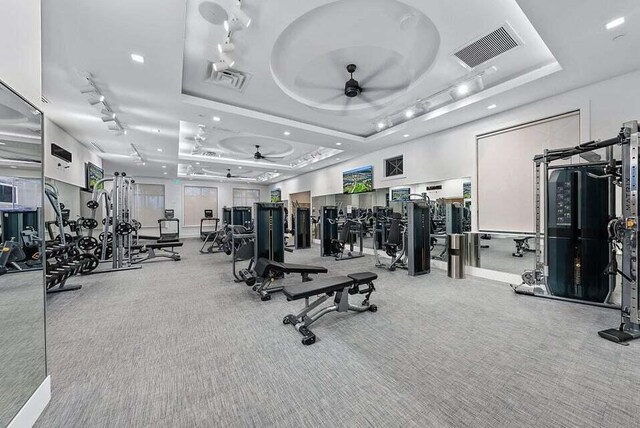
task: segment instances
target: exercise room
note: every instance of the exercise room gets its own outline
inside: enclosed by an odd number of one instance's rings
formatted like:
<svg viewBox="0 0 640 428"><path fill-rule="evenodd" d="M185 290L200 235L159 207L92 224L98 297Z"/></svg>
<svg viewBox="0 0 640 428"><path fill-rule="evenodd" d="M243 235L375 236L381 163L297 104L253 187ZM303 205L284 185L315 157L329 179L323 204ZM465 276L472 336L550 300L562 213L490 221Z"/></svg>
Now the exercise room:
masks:
<svg viewBox="0 0 640 428"><path fill-rule="evenodd" d="M2 0L0 12L0 428L117 427L640 427L640 274L638 270L640 122L640 3L632 0L450 0Z"/></svg>

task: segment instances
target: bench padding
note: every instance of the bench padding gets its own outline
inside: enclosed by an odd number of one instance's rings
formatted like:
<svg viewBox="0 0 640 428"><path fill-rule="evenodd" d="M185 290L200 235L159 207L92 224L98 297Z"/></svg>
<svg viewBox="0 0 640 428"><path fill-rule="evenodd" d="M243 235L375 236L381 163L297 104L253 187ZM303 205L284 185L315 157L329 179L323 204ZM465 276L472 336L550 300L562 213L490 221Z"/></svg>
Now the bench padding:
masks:
<svg viewBox="0 0 640 428"><path fill-rule="evenodd" d="M362 272L358 273L355 273L347 275L350 278L355 282L355 285L367 284L377 279L378 278L377 274L376 274L372 272Z"/></svg>
<svg viewBox="0 0 640 428"><path fill-rule="evenodd" d="M268 276L270 272L291 274L292 273L308 274L325 273L328 271L325 267L294 264L272 261L265 258L259 258L254 269L257 275L263 278Z"/></svg>
<svg viewBox="0 0 640 428"><path fill-rule="evenodd" d="M144 244L132 245L130 248L139 250L144 248L161 249L165 248L182 247L184 243L180 242L176 241L177 242L159 243L150 243Z"/></svg>
<svg viewBox="0 0 640 428"><path fill-rule="evenodd" d="M284 287L283 292L289 300L295 300L333 292L341 291L345 288L353 285L354 281L353 279L345 276L340 276L304 283L299 285L287 286Z"/></svg>

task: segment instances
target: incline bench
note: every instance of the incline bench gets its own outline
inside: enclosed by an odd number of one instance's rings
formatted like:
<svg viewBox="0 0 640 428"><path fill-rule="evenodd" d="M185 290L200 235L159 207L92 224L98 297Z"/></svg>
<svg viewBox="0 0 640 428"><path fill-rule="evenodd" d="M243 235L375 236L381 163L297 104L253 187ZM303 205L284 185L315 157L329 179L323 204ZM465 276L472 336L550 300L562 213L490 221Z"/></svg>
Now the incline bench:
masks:
<svg viewBox="0 0 640 428"><path fill-rule="evenodd" d="M146 255L139 258L132 262L132 264L142 263L152 259L162 257L171 259L175 261L181 260L180 254L173 249L176 247L182 247L184 243L177 241L172 242L140 244L131 246L131 250L138 250L139 255L146 253ZM158 254L155 250L161 251Z"/></svg>
<svg viewBox="0 0 640 428"><path fill-rule="evenodd" d="M377 306L370 304L369 299L375 288L373 282L378 276L373 272L362 272L343 276L324 279L300 285L284 287L283 292L288 300L294 300L305 299L305 308L297 315L290 314L284 317L283 324L290 324L303 335L302 344L310 345L316 342L316 335L309 330L310 325L324 315L331 312L346 312L350 310L358 312L370 311L377 312ZM360 307L349 303L348 295L365 294L365 298ZM314 313L309 314L334 294L334 304L318 310ZM309 303L309 298L321 295L313 303Z"/></svg>
<svg viewBox="0 0 640 428"><path fill-rule="evenodd" d="M253 291L259 292L262 301L270 300L271 294L282 290L284 286L272 286L275 281L287 274L297 273L301 274L302 282L307 282L313 280L308 276L311 274L326 273L327 269L324 267L303 265L272 261L266 258L259 258L256 263L252 273L246 270L240 272L240 276L244 279L246 284L252 287Z"/></svg>

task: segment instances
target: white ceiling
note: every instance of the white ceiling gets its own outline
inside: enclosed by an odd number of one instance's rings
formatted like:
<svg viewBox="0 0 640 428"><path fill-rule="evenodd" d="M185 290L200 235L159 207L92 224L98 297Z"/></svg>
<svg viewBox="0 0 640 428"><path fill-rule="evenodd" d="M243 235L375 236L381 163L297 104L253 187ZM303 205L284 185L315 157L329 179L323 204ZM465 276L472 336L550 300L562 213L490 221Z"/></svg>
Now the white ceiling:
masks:
<svg viewBox="0 0 640 428"><path fill-rule="evenodd" d="M43 95L49 100L44 113L93 150L97 144L103 158L122 164L122 169L136 176L176 177L205 170L212 179L243 167L242 177L254 178L277 169L279 175L266 182L276 181L387 146L399 143L638 68L640 6L637 1L564 0L558 3L535 0L461 0L444 2L435 0L344 0L338 1L244 0L241 7L253 19L250 27L233 34L235 69L249 76L243 93L208 82L211 61L217 61L216 45L225 39L225 29L204 19L200 12L201 0L114 0L107 2L59 0L43 3ZM522 41L523 45L473 70L465 68L452 56L453 52L504 24L508 24ZM128 135L114 135L80 92L88 72L125 128ZM374 123L438 92L428 113L378 132ZM348 77L345 61L359 65L354 77L361 82L368 99L357 98L347 103L341 92ZM450 97L447 88L483 73L484 90L457 101ZM276 163L251 159L258 143L262 153L283 156ZM604 31L604 23L623 15L628 23L613 31ZM146 165L129 158L133 143ZM144 55L144 64L132 62L130 53ZM200 147L194 147L197 133L205 138ZM490 111L485 107L495 103L498 107Z"/></svg>

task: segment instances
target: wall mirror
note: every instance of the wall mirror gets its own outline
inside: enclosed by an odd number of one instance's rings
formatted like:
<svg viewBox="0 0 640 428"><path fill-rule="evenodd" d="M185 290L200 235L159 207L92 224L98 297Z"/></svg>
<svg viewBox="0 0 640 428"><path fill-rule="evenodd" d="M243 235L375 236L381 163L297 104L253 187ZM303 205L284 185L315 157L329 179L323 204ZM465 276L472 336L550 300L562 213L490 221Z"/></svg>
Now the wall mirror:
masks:
<svg viewBox="0 0 640 428"><path fill-rule="evenodd" d="M7 425L46 378L44 299L44 274L41 259L44 218L43 212L42 119L41 113L5 86L0 84L0 229L3 248L0 261L0 426Z"/></svg>

